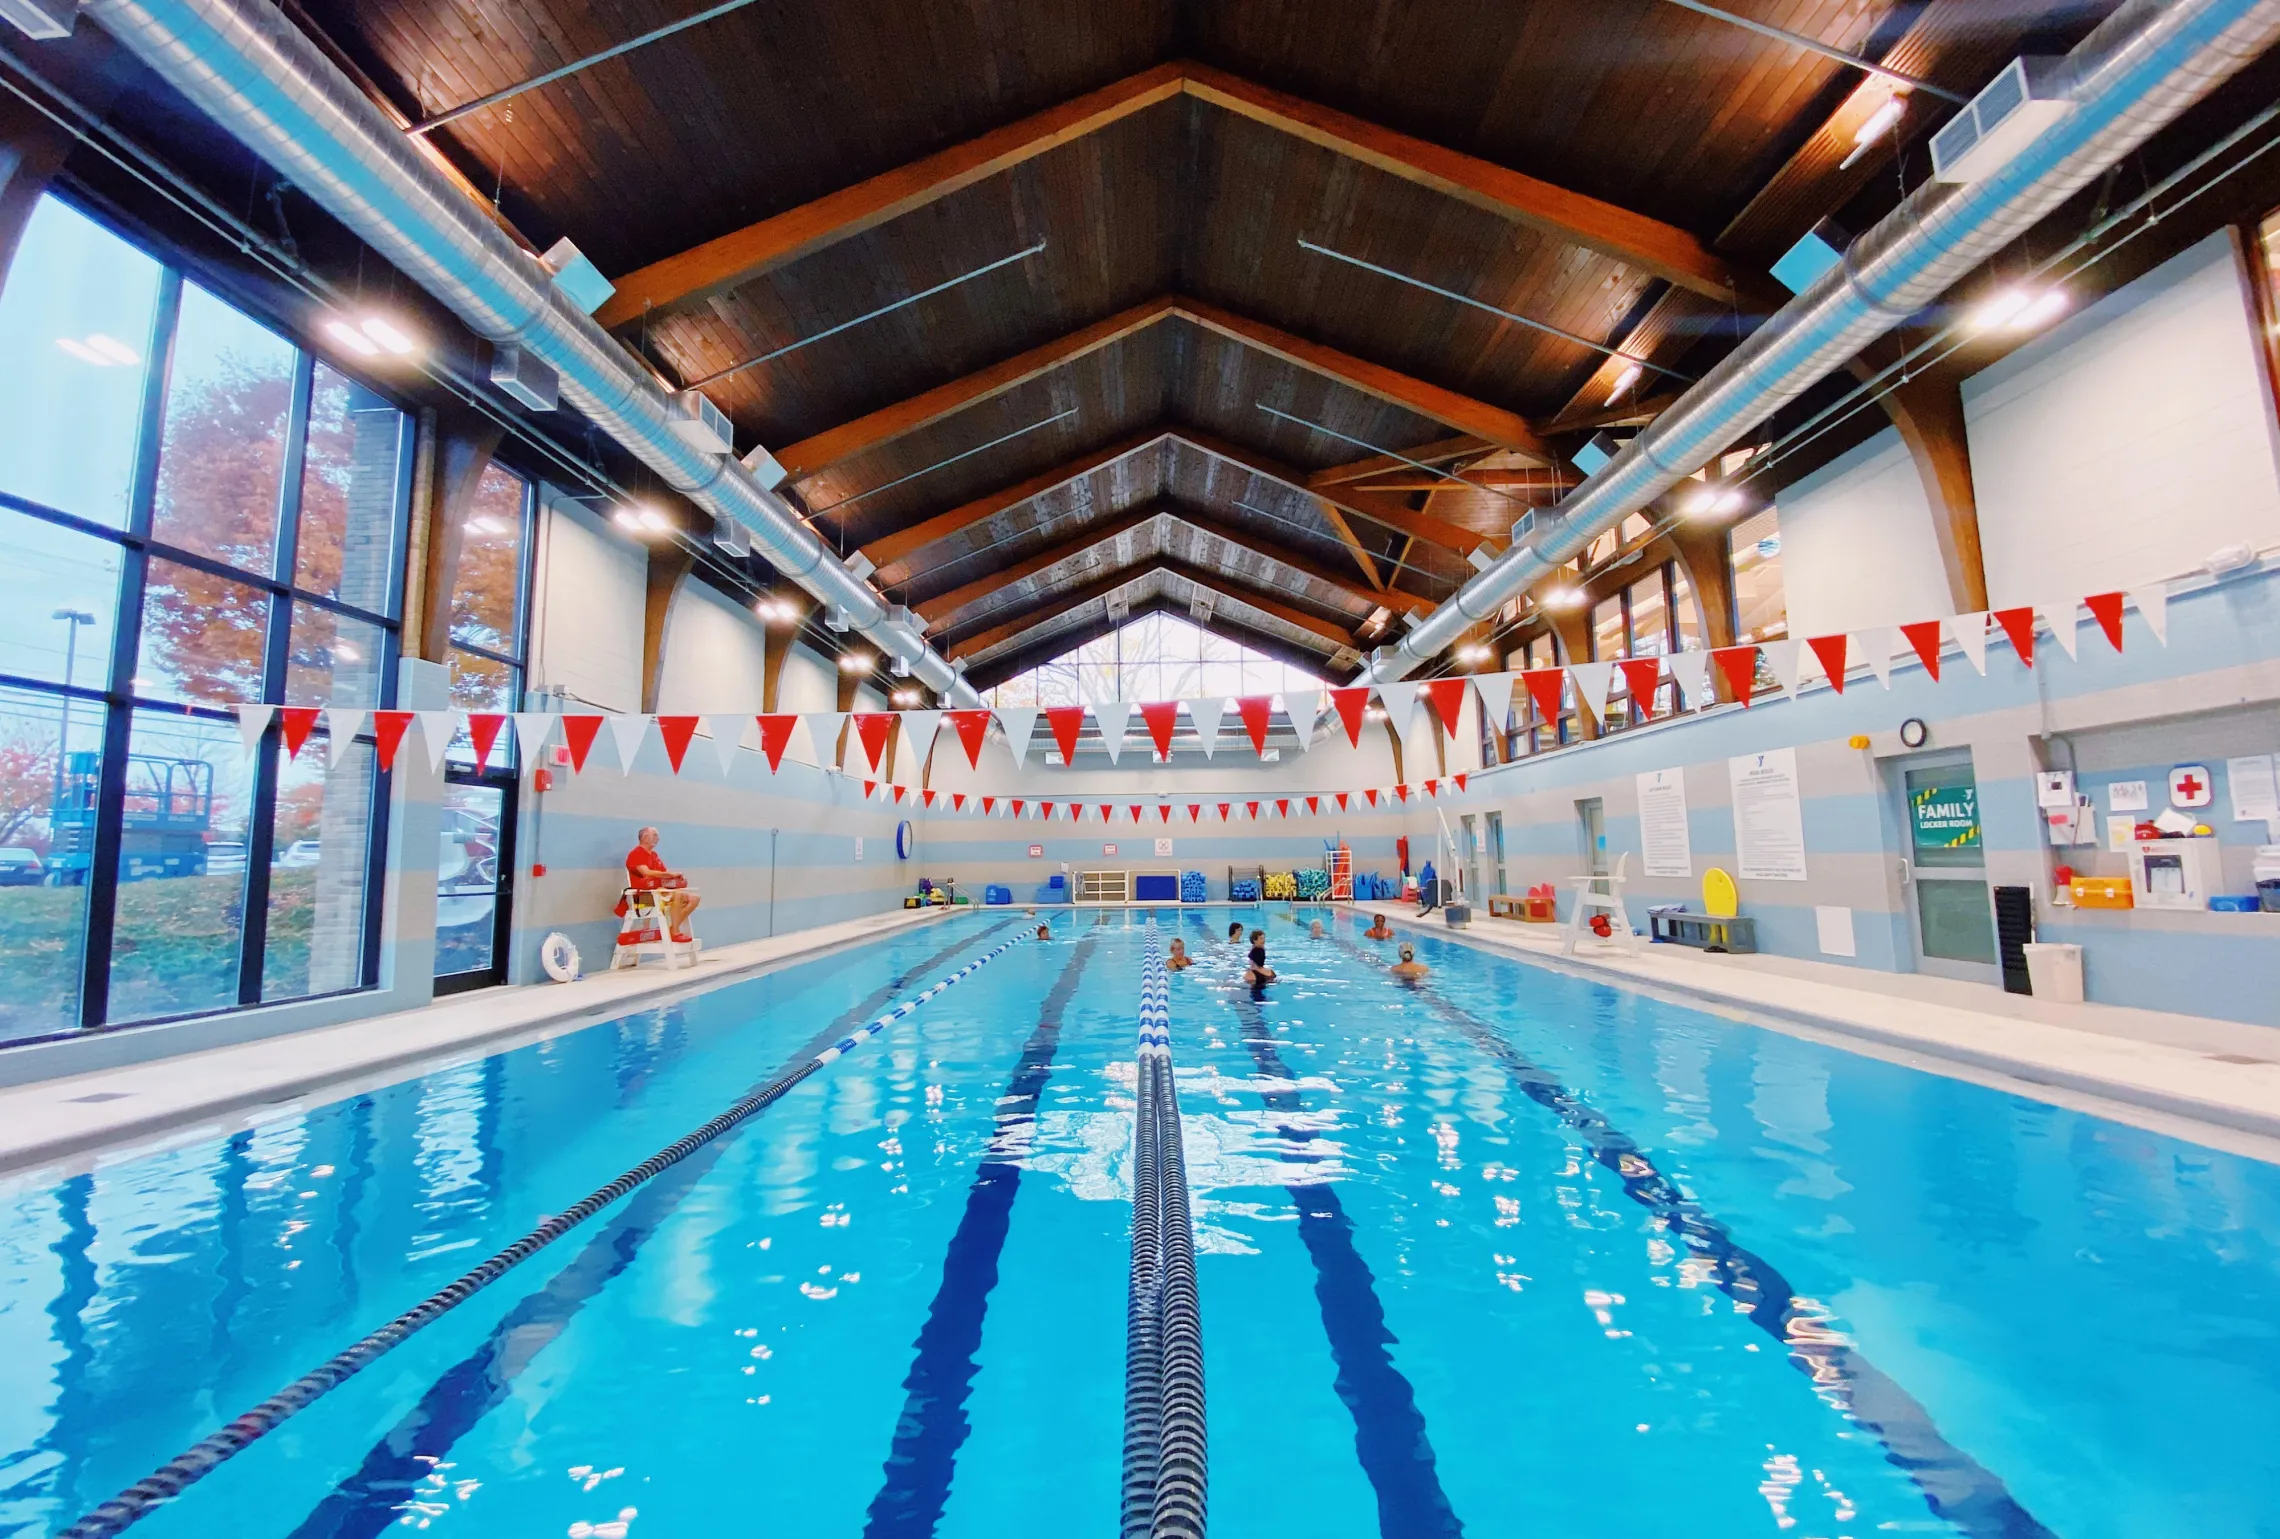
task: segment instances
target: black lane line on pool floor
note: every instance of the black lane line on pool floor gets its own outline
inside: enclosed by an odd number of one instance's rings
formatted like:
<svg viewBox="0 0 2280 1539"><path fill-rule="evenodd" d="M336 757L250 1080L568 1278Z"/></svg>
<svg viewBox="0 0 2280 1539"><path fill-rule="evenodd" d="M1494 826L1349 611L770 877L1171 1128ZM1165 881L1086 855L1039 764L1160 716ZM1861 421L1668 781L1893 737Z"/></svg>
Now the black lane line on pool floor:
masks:
<svg viewBox="0 0 2280 1539"><path fill-rule="evenodd" d="M1438 1478L1436 1458L1413 1388L1388 1351L1395 1342L1370 1269L1356 1247L1354 1228L1330 1182L1285 1185L1299 1215L1301 1237L1316 1272L1316 1297L1336 1369L1333 1388L1354 1419L1356 1455L1377 1497L1380 1534L1386 1539L1446 1539L1464 1531ZM1295 1088L1257 1091L1268 1110L1294 1116L1307 1108L1259 1006L1238 984L1232 990L1232 1005L1257 1072ZM1276 1134L1290 1144L1305 1145L1317 1138L1314 1130L1278 1122ZM1289 1163L1313 1163L1318 1156L1287 1148L1280 1157Z"/></svg>
<svg viewBox="0 0 2280 1539"><path fill-rule="evenodd" d="M1695 1255L1713 1262L1713 1281L1822 1393L1840 1399L1850 1419L1881 1440L1888 1461L1911 1477L1934 1514L1976 1539L2056 1539L2010 1493L2002 1480L1944 1437L1926 1408L1852 1345L1827 1328L1822 1316L1800 1309L1796 1293L1778 1268L1738 1243L1729 1230L1655 1166L1637 1143L1550 1072L1530 1061L1489 1025L1424 985L1410 985L1415 993L1501 1067L1523 1094L1552 1113L1583 1142L1597 1162L1617 1176L1631 1199L1664 1221ZM1337 943L1368 964L1383 969L1387 964L1340 934Z"/></svg>
<svg viewBox="0 0 2280 1539"><path fill-rule="evenodd" d="M972 1429L965 1408L974 1381L989 1297L995 1286L1023 1167L1005 1156L1018 1153L1021 1136L1033 1128L1040 1097L1050 1078L1064 1016L1098 940L1086 932L1047 995L1006 1090L997 1103L995 1133L968 1190L964 1211L946 1251L940 1284L915 1342L915 1363L903 1383L907 1395L885 1463L883 1485L868 1510L865 1539L931 1539L945 1510L958 1456Z"/></svg>
<svg viewBox="0 0 2280 1539"><path fill-rule="evenodd" d="M361 1464L293 1530L292 1539L375 1539L398 1521L403 1503L412 1500L459 1439L509 1396L517 1379L604 1287L636 1261L642 1247L713 1167L737 1134L732 1130L639 1189L616 1218L590 1238L566 1266L502 1317L476 1349L439 1375L416 1404L365 1456ZM909 966L831 1022L786 1060L785 1068L807 1061L851 1030L870 1020L913 981L1006 928L1002 925L963 939Z"/></svg>

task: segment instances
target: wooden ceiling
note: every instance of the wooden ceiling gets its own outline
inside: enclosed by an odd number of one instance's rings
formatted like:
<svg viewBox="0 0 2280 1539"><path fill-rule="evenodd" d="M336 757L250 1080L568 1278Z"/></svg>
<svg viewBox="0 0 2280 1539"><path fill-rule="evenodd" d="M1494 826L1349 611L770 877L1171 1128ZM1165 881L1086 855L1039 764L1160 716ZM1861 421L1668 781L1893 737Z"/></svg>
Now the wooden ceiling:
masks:
<svg viewBox="0 0 2280 1539"><path fill-rule="evenodd" d="M1213 627L1330 674L1457 587L1477 546L1500 547L1514 518L1577 479L1566 461L1594 421L1684 384L1651 373L1613 404L1614 348L1692 374L1781 298L1764 266L1891 163L1838 164L1886 89L1849 66L1655 0L974 0L763 1L454 122L432 139L535 245L568 235L620 286L600 318L673 385L701 382L749 443L769 445L822 535L878 564L877 581L982 683L1100 633L1112 612L1184 611L1207 588ZM306 0L303 16L412 118L437 113L700 10L689 0ZM1747 15L1971 90L2054 5L2009 0L1728 0ZM1365 269L1373 263L1540 324L1530 327ZM1920 95L1907 138L1938 120ZM875 320L845 323L946 285Z"/></svg>

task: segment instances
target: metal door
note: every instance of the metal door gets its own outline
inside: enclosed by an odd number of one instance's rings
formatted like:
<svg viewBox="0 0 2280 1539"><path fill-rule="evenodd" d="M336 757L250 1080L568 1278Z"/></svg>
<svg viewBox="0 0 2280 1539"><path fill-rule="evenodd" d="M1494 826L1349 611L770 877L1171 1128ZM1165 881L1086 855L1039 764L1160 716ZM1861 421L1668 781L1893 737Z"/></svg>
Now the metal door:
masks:
<svg viewBox="0 0 2280 1539"><path fill-rule="evenodd" d="M1921 973L2000 984L2001 978L1989 883L1987 879L1977 788L1970 754L1965 751L1904 760L1898 765L1902 826L1908 852L1900 869Z"/></svg>

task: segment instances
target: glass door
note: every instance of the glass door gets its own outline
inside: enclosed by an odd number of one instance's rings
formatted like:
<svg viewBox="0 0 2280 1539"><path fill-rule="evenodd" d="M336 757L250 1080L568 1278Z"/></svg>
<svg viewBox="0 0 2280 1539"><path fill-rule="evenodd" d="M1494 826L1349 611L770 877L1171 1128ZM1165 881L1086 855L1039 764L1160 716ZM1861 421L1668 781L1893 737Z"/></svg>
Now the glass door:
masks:
<svg viewBox="0 0 2280 1539"><path fill-rule="evenodd" d="M1577 801L1578 830L1586 873L1596 879L1603 879L1610 875L1602 799L1594 797ZM1595 881L1592 890L1596 893L1604 893L1607 889L1602 881Z"/></svg>
<svg viewBox="0 0 2280 1539"><path fill-rule="evenodd" d="M1920 972L1992 983L2002 981L1986 870L1976 781L1968 752L1911 761L1902 766L1902 814L1910 847L1903 871Z"/></svg>
<svg viewBox="0 0 2280 1539"><path fill-rule="evenodd" d="M508 944L514 857L514 780L455 766L446 771L437 875L436 951L436 993L446 994L503 982Z"/></svg>
<svg viewBox="0 0 2280 1539"><path fill-rule="evenodd" d="M1460 819L1460 841L1465 884L1464 896L1468 902L1479 903L1482 890L1479 864L1480 846L1476 816L1464 813Z"/></svg>
<svg viewBox="0 0 2280 1539"><path fill-rule="evenodd" d="M1484 816L1489 858L1493 873L1494 894L1501 896L1507 893L1504 833L1501 812L1488 810Z"/></svg>

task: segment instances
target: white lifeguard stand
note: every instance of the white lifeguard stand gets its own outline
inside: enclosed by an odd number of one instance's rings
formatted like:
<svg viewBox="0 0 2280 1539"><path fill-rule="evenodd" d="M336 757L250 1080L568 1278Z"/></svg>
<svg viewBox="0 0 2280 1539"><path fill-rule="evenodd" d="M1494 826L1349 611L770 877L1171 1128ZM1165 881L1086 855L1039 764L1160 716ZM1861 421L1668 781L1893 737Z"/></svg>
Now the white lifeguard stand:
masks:
<svg viewBox="0 0 2280 1539"><path fill-rule="evenodd" d="M609 966L613 970L638 967L644 960L657 959L667 968L694 967L701 956L702 942L693 937L686 942L673 939L661 899L663 891L627 886L622 893L626 909Z"/></svg>
<svg viewBox="0 0 2280 1539"><path fill-rule="evenodd" d="M1563 936L1561 951L1563 955L1574 955L1589 931L1590 916L1598 912L1609 916L1612 932L1607 944L1635 952L1642 944L1629 923L1622 901L1629 851L1619 854L1613 870L1604 876L1586 875L1569 879L1574 888L1573 908ZM1605 884L1606 892L1595 890L1601 882Z"/></svg>

